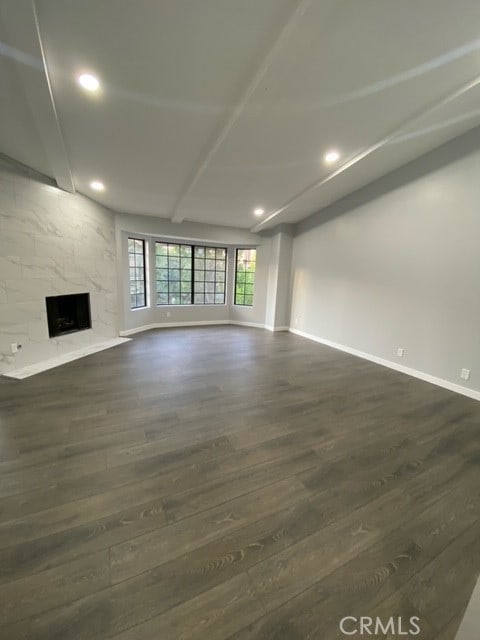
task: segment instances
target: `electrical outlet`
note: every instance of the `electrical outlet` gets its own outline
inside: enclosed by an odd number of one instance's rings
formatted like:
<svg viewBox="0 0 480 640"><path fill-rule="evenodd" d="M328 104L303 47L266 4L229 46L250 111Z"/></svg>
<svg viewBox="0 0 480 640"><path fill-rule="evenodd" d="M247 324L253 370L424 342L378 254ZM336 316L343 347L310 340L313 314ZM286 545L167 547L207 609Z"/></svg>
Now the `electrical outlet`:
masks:
<svg viewBox="0 0 480 640"><path fill-rule="evenodd" d="M469 369L463 368L462 368L460 376L462 379L469 380L471 371Z"/></svg>
<svg viewBox="0 0 480 640"><path fill-rule="evenodd" d="M14 354L18 352L18 344L16 343L11 343L10 348L11 346L11 353Z"/></svg>
<svg viewBox="0 0 480 640"><path fill-rule="evenodd" d="M403 357L405 352L404 348L398 347L396 352L398 357Z"/></svg>

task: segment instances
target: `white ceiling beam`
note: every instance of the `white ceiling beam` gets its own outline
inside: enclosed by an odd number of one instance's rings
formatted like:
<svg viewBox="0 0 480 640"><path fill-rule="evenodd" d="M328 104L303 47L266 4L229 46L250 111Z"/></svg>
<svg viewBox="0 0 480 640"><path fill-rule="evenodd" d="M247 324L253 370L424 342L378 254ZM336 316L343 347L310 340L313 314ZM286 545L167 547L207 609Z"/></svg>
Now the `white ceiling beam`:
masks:
<svg viewBox="0 0 480 640"><path fill-rule="evenodd" d="M303 196L319 188L323 185L340 175L353 166L385 145L391 142L407 128L436 109L449 103L480 85L480 75L433 103L425 108L419 110L404 121L397 127L381 139L358 153L349 159L325 177L309 185L299 192L287 202L272 212L260 222L253 226L250 230L252 232L258 232L274 219L277 218Z"/></svg>
<svg viewBox="0 0 480 640"><path fill-rule="evenodd" d="M171 212L171 218L173 222L183 222L184 216L180 210L181 203L193 188L210 163L212 159L241 115L247 103L261 82L271 65L275 57L310 4L312 0L298 0L294 9L290 14L286 22L281 28L255 68L253 74L246 87L244 87L235 103L233 110L228 114L226 119L216 131L187 180L178 197Z"/></svg>
<svg viewBox="0 0 480 640"><path fill-rule="evenodd" d="M37 130L50 166L52 174L59 188L74 193L75 189L67 151L59 120L51 85L38 19L35 1L18 0L13 3L6 3L1 7L0 13L3 29L9 45L22 53L21 59L14 59L17 72L26 97L33 121ZM29 64L28 60L36 62Z"/></svg>

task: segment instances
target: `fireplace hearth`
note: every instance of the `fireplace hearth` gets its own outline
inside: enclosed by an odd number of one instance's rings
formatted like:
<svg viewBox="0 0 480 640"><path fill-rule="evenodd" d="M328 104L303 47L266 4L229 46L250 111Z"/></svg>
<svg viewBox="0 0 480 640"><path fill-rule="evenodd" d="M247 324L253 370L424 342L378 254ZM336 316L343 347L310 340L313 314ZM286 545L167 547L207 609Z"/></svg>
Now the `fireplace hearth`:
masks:
<svg viewBox="0 0 480 640"><path fill-rule="evenodd" d="M92 328L91 319L89 294L86 293L55 296L46 297L46 304L49 335L51 338Z"/></svg>

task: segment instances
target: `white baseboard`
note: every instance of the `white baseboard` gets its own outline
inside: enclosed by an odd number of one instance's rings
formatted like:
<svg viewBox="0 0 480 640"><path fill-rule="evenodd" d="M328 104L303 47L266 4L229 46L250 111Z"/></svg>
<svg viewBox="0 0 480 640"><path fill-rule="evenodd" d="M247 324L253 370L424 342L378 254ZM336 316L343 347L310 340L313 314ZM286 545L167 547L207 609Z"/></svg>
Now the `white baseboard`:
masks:
<svg viewBox="0 0 480 640"><path fill-rule="evenodd" d="M324 339L309 333L289 327L289 331L295 334L327 346L347 353L370 361L441 387L476 400L480 402L480 392L432 375L382 358L347 346L336 343L327 339Z"/></svg>
<svg viewBox="0 0 480 640"><path fill-rule="evenodd" d="M127 336L132 335L149 330L154 329L190 326L225 325L234 325L265 329L272 331L288 331L290 327L276 327L268 326L263 324L244 321L228 320L214 320L210 321L196 321L172 323L155 323L144 325L134 328L120 331L119 336Z"/></svg>
<svg viewBox="0 0 480 640"><path fill-rule="evenodd" d="M267 327L263 324L244 321L238 321L230 320L227 324L257 328L261 328L264 329Z"/></svg>
<svg viewBox="0 0 480 640"><path fill-rule="evenodd" d="M265 325L264 328L270 331L275 332L284 331L288 331L290 327L286 326L277 326Z"/></svg>
<svg viewBox="0 0 480 640"><path fill-rule="evenodd" d="M217 325L227 325L231 323L227 320L213 320L209 321L195 321L183 322L161 323L155 323L141 326L126 330L119 331L119 336L127 336L132 335L152 329L167 328L194 326Z"/></svg>

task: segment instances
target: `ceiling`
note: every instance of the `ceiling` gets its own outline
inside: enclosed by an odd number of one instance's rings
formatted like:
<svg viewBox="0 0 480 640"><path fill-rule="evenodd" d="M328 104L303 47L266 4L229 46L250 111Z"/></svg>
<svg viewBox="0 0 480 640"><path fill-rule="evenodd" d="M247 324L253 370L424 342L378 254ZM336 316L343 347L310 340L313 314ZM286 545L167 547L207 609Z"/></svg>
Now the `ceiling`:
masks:
<svg viewBox="0 0 480 640"><path fill-rule="evenodd" d="M2 96L0 103L0 151L55 179L61 188L81 192L117 211L153 215L179 222L187 220L258 229L286 222L294 223L399 166L480 124L480 3L476 0L418 0L414 3L391 0L95 0L3 0L0 9L0 72ZM97 75L102 85L98 94L86 94L77 83L78 74L87 71ZM328 167L322 159L331 148L340 151L340 160ZM88 184L96 178L106 184L103 193L93 192ZM266 210L262 217L252 215L256 206Z"/></svg>

